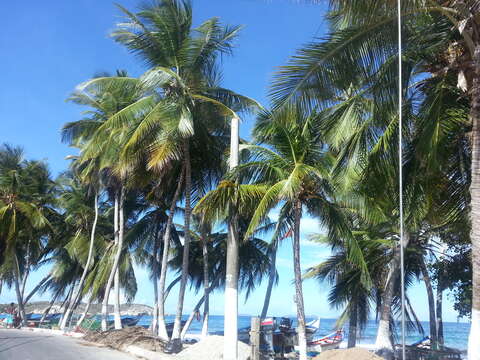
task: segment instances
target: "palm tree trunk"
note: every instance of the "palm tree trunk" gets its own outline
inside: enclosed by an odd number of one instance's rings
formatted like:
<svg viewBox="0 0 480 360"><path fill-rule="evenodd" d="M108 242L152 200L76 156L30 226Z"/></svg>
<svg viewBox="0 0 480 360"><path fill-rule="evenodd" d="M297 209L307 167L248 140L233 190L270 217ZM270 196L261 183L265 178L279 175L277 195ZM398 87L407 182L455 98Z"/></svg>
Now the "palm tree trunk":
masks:
<svg viewBox="0 0 480 360"><path fill-rule="evenodd" d="M174 194L170 208L164 235L163 240L163 249L159 283L158 290L159 297L158 316L158 336L164 340L168 340L168 336L166 328L164 307L165 297L165 285L168 266L168 260L170 240L171 229L173 225L173 220L176 204L180 195L181 190L184 177L185 168L183 168Z"/></svg>
<svg viewBox="0 0 480 360"><path fill-rule="evenodd" d="M74 308L78 303L83 287L84 282L89 270L92 262L95 239L95 235L99 212L98 205L98 193L99 192L95 191L94 204L94 208L95 214L90 236L89 250L86 263L79 281L77 289L75 293L74 300L69 307L60 327L63 330L69 320Z"/></svg>
<svg viewBox="0 0 480 360"><path fill-rule="evenodd" d="M356 302L353 302L350 310L349 327L348 339L348 343L347 348L351 348L356 346L357 326L358 312L358 308Z"/></svg>
<svg viewBox="0 0 480 360"><path fill-rule="evenodd" d="M202 304L204 303L205 299L208 299L209 294L217 285L218 287L218 282L220 278L219 274L217 275L216 275L210 286L206 289L204 294L197 303L186 322L182 330L181 335L181 339L183 340L195 316L195 315L199 310Z"/></svg>
<svg viewBox="0 0 480 360"><path fill-rule="evenodd" d="M18 308L18 312L20 316L22 325L25 325L26 316L25 315L24 305L23 299L21 294L20 281L20 269L17 255L16 252L14 256L15 260L15 265L16 273L14 277L14 281L15 289L17 300Z"/></svg>
<svg viewBox="0 0 480 360"><path fill-rule="evenodd" d="M184 140L184 150L185 172L185 204L184 227L184 243L183 248L182 271L182 277L180 283L179 295L178 300L176 314L172 336L172 340L180 339L181 331L181 321L183 309L184 298L188 277L189 254L190 244L190 230L191 208L191 169L189 140Z"/></svg>
<svg viewBox="0 0 480 360"><path fill-rule="evenodd" d="M69 307L71 303L73 295L73 290L74 292L76 282L74 282L70 287L70 288L65 299L63 306L64 308L59 324L62 324L64 320L67 310Z"/></svg>
<svg viewBox="0 0 480 360"><path fill-rule="evenodd" d="M395 285L400 269L400 243L394 250L394 254L391 265L382 296L382 301L380 313L380 318L375 345L376 352L386 359L393 359L393 347L392 338L390 332L390 325L391 306L394 294ZM405 232L404 237L404 248L406 248L409 242L409 236L408 232Z"/></svg>
<svg viewBox="0 0 480 360"><path fill-rule="evenodd" d="M158 330L157 324L158 318L158 282L159 268L160 252L159 250L160 246L159 241L160 243L159 232L159 225L157 225L153 249L153 270L152 268L153 276L154 303L152 322L151 325L151 330L153 334L157 334Z"/></svg>
<svg viewBox="0 0 480 360"><path fill-rule="evenodd" d="M263 306L260 318L262 320L266 318L270 301L271 295L277 274L276 269L276 257L277 249L278 243L277 245L277 240L274 240L274 244L270 250L271 251L270 256L269 282L268 283Z"/></svg>
<svg viewBox="0 0 480 360"><path fill-rule="evenodd" d="M117 267L114 280L115 284L114 299L114 321L115 329L122 329L120 309L120 276L119 267L117 263ZM124 231L124 213L125 191L122 185L121 191L118 212L118 244L121 249L123 247Z"/></svg>
<svg viewBox="0 0 480 360"><path fill-rule="evenodd" d="M46 309L44 311L40 320L39 324L42 324L45 320L46 317L49 313L56 300L60 294L61 293L61 289L60 289L55 293Z"/></svg>
<svg viewBox="0 0 480 360"><path fill-rule="evenodd" d="M118 242L116 248L116 252L114 260L106 286L104 297L102 304L102 319L101 323L103 332L107 330L108 302L111 289L114 281L115 273L117 272L118 266L122 253L123 241L123 237L118 236ZM119 200L119 195L117 191L115 194L115 205L118 206ZM120 202L123 201L123 195L124 191L123 186L120 192Z"/></svg>
<svg viewBox="0 0 480 360"><path fill-rule="evenodd" d="M226 274L224 302L224 343L223 360L236 360L238 356L238 263L239 245L238 218L236 213L236 209L232 207L230 210L230 217L228 227L227 252L226 259ZM235 116L231 121L230 154L230 162L229 166L232 171L239 163L239 119Z"/></svg>
<svg viewBox="0 0 480 360"><path fill-rule="evenodd" d="M165 303L172 289L181 279L181 275L179 276L170 282L170 283L166 288L164 294L164 303Z"/></svg>
<svg viewBox="0 0 480 360"><path fill-rule="evenodd" d="M81 324L85 318L88 312L91 305L92 300L93 296L90 294L89 296L83 312L79 319L77 321L76 325L77 327L81 325Z"/></svg>
<svg viewBox="0 0 480 360"><path fill-rule="evenodd" d="M436 294L436 325L437 333L438 349L442 349L444 345L443 324L442 316L443 308L443 287L441 286L441 282L439 281L437 285Z"/></svg>
<svg viewBox="0 0 480 360"><path fill-rule="evenodd" d="M204 302L203 321L201 335L204 339L208 334L209 310L209 289L210 285L209 274L208 243L207 236L205 230L202 233L202 245L203 267L203 271L204 293Z"/></svg>
<svg viewBox="0 0 480 360"><path fill-rule="evenodd" d="M472 258L472 301L471 324L468 346L468 360L476 360L480 359L480 326L480 43L476 43L473 58L474 73L472 81L471 96L471 108L470 115L473 127L471 140L472 154L472 172L470 189L471 205L471 214L470 212L471 226Z"/></svg>
<svg viewBox="0 0 480 360"><path fill-rule="evenodd" d="M302 208L301 201L297 200L294 206L294 220L293 243L293 259L295 290L295 297L297 312L297 332L298 336L299 358L301 360L307 360L307 344L306 333L305 318L303 294L302 283L302 277L300 255L300 227Z"/></svg>
<svg viewBox="0 0 480 360"><path fill-rule="evenodd" d="M33 296L45 283L51 279L51 275L49 274L43 278L35 287L35 288L30 291L30 292L24 300L24 305L26 305Z"/></svg>
<svg viewBox="0 0 480 360"><path fill-rule="evenodd" d="M429 322L431 345L432 349L437 349L438 345L435 309L435 301L434 297L433 290L429 274L423 256L422 256L420 260L420 266L427 292L428 301L429 309Z"/></svg>

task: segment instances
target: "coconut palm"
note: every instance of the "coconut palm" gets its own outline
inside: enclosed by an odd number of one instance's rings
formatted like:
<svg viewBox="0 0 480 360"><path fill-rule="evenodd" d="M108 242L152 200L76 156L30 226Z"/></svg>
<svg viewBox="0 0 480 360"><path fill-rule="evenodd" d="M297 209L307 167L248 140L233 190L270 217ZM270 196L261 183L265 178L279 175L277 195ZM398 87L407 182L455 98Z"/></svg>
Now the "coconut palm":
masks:
<svg viewBox="0 0 480 360"><path fill-rule="evenodd" d="M50 224L48 218L55 213L53 209L54 203L54 184L44 163L36 161L29 161L24 159L22 149L4 144L0 149L0 242L3 249L1 269L3 280L9 286L14 286L17 298L19 312L23 321L25 321L24 304L24 295L27 278L30 272L42 259L48 252L47 242L51 234Z"/></svg>
<svg viewBox="0 0 480 360"><path fill-rule="evenodd" d="M336 95L348 88L353 88L355 93L361 96L372 89L381 91L375 99L386 99L391 92L393 81L397 76L395 68L396 35L395 30L396 16L394 2L373 4L349 0L343 1L332 1L331 26L332 31L325 42L316 42L301 51L288 67L281 70L273 89L273 95L277 103L296 99L307 105L329 106ZM473 128L472 153L472 163L475 167L479 160L474 157L479 153L477 149L480 143L478 133L478 110L476 104L480 70L479 50L480 46L478 13L478 3L474 1L427 1L402 1L402 13L404 20L404 71L414 68L433 75L438 79L454 76L460 88L469 91L462 96L469 98L471 124ZM431 121L423 127L432 136L422 139L424 146L428 145L431 159L440 159L434 155L440 147L435 147L438 130L446 129L437 116L435 121ZM478 247L478 236L480 226L474 222L480 197L477 188L474 168L472 171L472 185L470 189L472 205L472 242L474 249ZM475 284L473 307L476 319L472 322L471 339L477 338L480 327L479 313L480 304L479 277L474 274ZM472 340L469 346L469 357L476 358L480 352L480 345ZM375 100L373 109L385 114L386 108L378 107L381 102ZM347 116L344 123L356 124L353 116ZM410 79L408 75L404 77L405 89L409 89ZM431 114L442 108L441 102L431 109ZM374 127L362 125L363 129L372 130L379 127L377 122ZM355 111L355 96L348 107ZM381 132L388 135L388 127ZM360 82L350 80L361 77ZM380 83L380 77L387 81ZM381 119L381 115L371 119ZM474 265L479 262L474 258ZM391 112L395 109L390 106Z"/></svg>
<svg viewBox="0 0 480 360"><path fill-rule="evenodd" d="M246 103L251 106L254 102L218 86L218 60L221 55L230 53L239 27L230 27L221 25L218 19L209 19L193 30L191 5L189 1L164 0L142 7L136 15L121 7L127 20L118 25L118 29L112 33L113 38L141 57L151 68L141 79L142 88L147 89L144 96L135 103L111 117L107 127L111 129L134 123L130 138L124 151L126 160L136 159L148 148L148 166L162 173L176 162L183 162L182 180L177 183L185 183L185 226L189 228L191 207L191 146L194 139L225 129L228 119L237 117L236 112L224 104L234 104L233 109L240 108ZM186 231L184 264L185 268L182 275L176 319L172 338L178 340L180 333L180 319L188 271L189 231ZM166 261L162 261L159 289L160 304L159 335L166 338L161 299L164 295L164 282L166 271ZM212 117L205 117L205 107L213 109L216 114ZM168 233L164 237L164 249L168 249ZM143 119L135 124L135 120L140 116Z"/></svg>
<svg viewBox="0 0 480 360"><path fill-rule="evenodd" d="M124 214L124 202L127 195L126 185L127 171L118 171L119 155L126 129L113 131L112 129L106 130L102 125L114 114L135 102L143 95L142 89L137 88L137 84L125 80L120 87L114 82L109 80L101 82L87 82L80 85L68 100L77 104L89 107L86 118L78 121L66 124L63 129L63 138L81 149L81 156L77 161L85 167L84 171L86 178L93 179L93 183L98 190L98 179L102 178L108 194L112 199L114 214L114 241L117 245L117 250L112 266L111 276L107 284L102 313L102 326L106 331L107 323L107 312L109 295L113 284L115 283L114 310L116 328L121 328L120 311L120 292L119 275L117 270L124 247L123 243L125 223ZM117 71L116 78L129 79L125 71ZM111 77L103 75L100 79L111 79Z"/></svg>
<svg viewBox="0 0 480 360"><path fill-rule="evenodd" d="M329 180L328 173L332 160L329 153L325 151L321 138L315 127L314 114L310 116L302 112L301 108L293 105L282 108L277 112L265 112L257 122L254 132L258 141L262 141L266 146L252 145L243 145L241 149L250 155L250 161L239 165L232 175L241 181L246 180L251 184L235 185L227 180L199 203L199 211L209 208L219 217L231 206L235 206L240 214L255 208L246 236L252 234L271 209L280 204L288 204L292 215L294 267L299 339L301 358L306 358L305 318L303 306L303 295L301 281L300 256L300 224L303 208L316 217L328 228L332 238L339 238L340 234L349 244L349 254L353 261L357 261L365 271L364 262L353 237L350 234L342 212L332 201L334 188ZM224 204L216 210L207 204ZM368 282L368 275L364 271L363 281Z"/></svg>

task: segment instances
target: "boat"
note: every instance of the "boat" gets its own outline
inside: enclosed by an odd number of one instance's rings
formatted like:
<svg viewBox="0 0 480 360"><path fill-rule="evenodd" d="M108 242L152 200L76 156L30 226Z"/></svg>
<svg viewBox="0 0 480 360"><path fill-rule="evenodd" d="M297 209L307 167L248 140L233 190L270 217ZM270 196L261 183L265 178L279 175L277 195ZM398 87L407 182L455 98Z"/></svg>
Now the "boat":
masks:
<svg viewBox="0 0 480 360"><path fill-rule="evenodd" d="M338 330L323 337L309 341L307 341L307 352L321 352L334 349L338 349L340 345L343 340L343 330ZM297 347L296 348L297 351Z"/></svg>
<svg viewBox="0 0 480 360"><path fill-rule="evenodd" d="M121 318L121 321L122 327L132 327L136 325L138 325L137 324L143 316L143 315L144 314L133 317L125 317Z"/></svg>
<svg viewBox="0 0 480 360"><path fill-rule="evenodd" d="M316 319L311 321L305 324L306 328L307 337L316 333L320 326L320 319L318 318Z"/></svg>

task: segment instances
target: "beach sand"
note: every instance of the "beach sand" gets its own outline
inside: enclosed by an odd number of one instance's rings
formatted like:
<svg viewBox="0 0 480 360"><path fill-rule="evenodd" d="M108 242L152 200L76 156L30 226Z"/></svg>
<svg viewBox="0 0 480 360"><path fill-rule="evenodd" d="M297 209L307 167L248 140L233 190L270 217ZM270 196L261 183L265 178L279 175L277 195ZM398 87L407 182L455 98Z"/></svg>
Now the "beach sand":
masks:
<svg viewBox="0 0 480 360"><path fill-rule="evenodd" d="M376 355L364 348L356 347L355 348L332 350L329 350L322 353L313 358L313 360L353 360L351 359L360 360L383 360L382 358Z"/></svg>

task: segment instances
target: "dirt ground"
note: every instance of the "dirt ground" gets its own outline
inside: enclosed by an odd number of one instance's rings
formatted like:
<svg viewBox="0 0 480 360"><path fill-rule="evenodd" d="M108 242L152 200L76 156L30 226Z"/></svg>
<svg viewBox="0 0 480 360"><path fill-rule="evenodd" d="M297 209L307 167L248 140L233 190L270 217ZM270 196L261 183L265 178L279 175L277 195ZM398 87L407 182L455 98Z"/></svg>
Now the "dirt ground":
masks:
<svg viewBox="0 0 480 360"><path fill-rule="evenodd" d="M111 330L103 332L89 332L83 339L86 341L97 343L116 349L121 349L122 346L134 345L151 351L163 351L165 343L152 335L151 331L142 327L129 327L119 330Z"/></svg>

